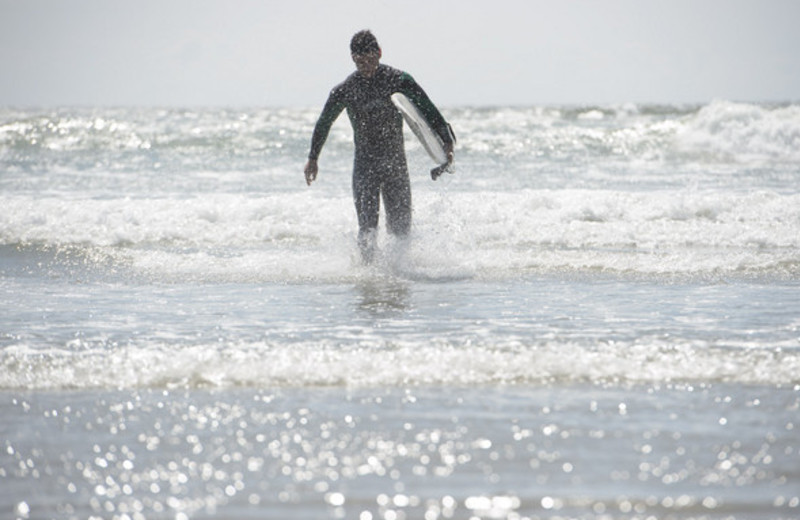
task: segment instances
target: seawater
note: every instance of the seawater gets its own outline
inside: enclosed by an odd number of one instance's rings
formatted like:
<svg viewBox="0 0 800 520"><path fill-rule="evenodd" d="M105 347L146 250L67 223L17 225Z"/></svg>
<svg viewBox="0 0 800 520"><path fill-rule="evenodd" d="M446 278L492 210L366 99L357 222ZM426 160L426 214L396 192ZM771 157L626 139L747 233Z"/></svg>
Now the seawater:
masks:
<svg viewBox="0 0 800 520"><path fill-rule="evenodd" d="M408 242L396 243L381 229L379 261L369 268L359 264L350 186L353 135L344 117L336 123L320 160L320 179L307 189L301 172L318 109L0 109L0 516L11 518L382 518L795 518L800 509L800 105L715 102L700 106L468 107L444 109L457 134L457 172L432 182L427 173L432 166L412 134L406 136L414 201L414 230Z"/></svg>

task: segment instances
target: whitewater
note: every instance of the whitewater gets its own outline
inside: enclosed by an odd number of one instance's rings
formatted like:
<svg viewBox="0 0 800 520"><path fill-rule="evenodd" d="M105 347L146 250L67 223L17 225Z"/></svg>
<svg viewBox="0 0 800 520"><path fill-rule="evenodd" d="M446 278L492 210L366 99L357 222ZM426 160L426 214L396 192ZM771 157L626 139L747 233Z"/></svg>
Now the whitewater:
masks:
<svg viewBox="0 0 800 520"><path fill-rule="evenodd" d="M405 134L414 197L411 239L398 243L381 227L376 265L361 266L355 239L357 226L350 188L353 134L345 117L335 123L321 158L318 182L307 188L302 172L318 108L112 108L0 109L0 513L13 518L555 518L793 518L800 514L800 437L797 420L800 403L800 105L715 101L702 105L455 107L442 109L458 138L455 173L431 182L429 159L411 132Z"/></svg>

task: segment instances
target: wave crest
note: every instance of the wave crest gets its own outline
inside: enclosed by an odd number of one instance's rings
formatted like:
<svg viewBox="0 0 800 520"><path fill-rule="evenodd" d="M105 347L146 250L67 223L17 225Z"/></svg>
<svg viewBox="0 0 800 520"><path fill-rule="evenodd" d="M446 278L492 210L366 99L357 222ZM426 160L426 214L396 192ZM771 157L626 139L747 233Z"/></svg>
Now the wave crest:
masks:
<svg viewBox="0 0 800 520"><path fill-rule="evenodd" d="M794 105L771 107L725 101L714 101L687 119L685 125L677 134L677 145L683 151L724 160L735 160L749 162L764 161L793 163L800 160L800 106Z"/></svg>
<svg viewBox="0 0 800 520"><path fill-rule="evenodd" d="M800 385L800 351L796 348L755 348L723 346L694 341L665 343L657 339L642 338L633 342L616 342L588 345L560 341L533 343L509 340L502 343L397 342L363 343L352 345L305 343L277 345L258 342L220 345L216 343L181 346L166 344L111 346L100 348L74 347L67 350L40 350L17 346L6 347L0 353L0 388L15 390L83 389L92 388L163 388L291 387L336 386L357 387L467 385L539 385L580 383L603 384L644 384L737 382L745 384L782 385Z"/></svg>

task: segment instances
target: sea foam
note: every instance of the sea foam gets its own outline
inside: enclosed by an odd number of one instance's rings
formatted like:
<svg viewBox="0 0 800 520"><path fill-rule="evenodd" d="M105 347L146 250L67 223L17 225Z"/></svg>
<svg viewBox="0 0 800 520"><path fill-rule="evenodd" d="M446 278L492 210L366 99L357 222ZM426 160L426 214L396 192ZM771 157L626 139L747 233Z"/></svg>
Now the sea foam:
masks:
<svg viewBox="0 0 800 520"><path fill-rule="evenodd" d="M608 384L708 384L725 382L772 385L800 385L800 353L796 348L748 349L695 341L678 342L647 338L591 346L559 339L526 341L522 340L481 341L468 343L400 341L321 342L284 344L254 343L212 343L178 346L173 343L153 343L83 348L74 345L68 350L29 349L22 345L5 347L0 355L0 389L176 388L284 387L344 386L353 387L473 385L543 385L573 383Z"/></svg>
<svg viewBox="0 0 800 520"><path fill-rule="evenodd" d="M770 192L732 193L669 191L638 193L598 190L523 190L516 192L454 193L421 201L415 211L415 226L404 257L421 271L443 266L488 277L513 277L531 270L580 270L659 274L696 274L797 271L800 261L800 196ZM304 191L293 194L257 196L203 194L178 200L117 198L75 201L58 197L5 196L5 210L0 216L0 241L10 247L85 250L132 269L131 274L148 274L165 278L252 279L289 281L318 276L348 277L354 261L356 224L349 197L320 197L317 192ZM379 245L387 252L392 249L392 240L382 231ZM320 264L316 271L302 268L310 263Z"/></svg>

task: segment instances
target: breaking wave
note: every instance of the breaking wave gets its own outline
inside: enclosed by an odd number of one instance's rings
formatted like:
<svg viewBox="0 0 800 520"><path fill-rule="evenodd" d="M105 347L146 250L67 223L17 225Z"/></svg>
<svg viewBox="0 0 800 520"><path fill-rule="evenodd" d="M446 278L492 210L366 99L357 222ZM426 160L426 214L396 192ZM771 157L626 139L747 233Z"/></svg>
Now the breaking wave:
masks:
<svg viewBox="0 0 800 520"><path fill-rule="evenodd" d="M119 345L93 348L73 342L70 349L33 349L20 345L6 347L0 353L0 388L38 390L112 388L198 388L343 386L350 387L526 384L531 385L571 384L710 384L726 382L769 385L800 385L800 351L796 348L749 348L745 345L734 347L695 341L681 342L642 338L632 342L613 342L590 346L561 340L532 342L503 340L476 344L433 341L424 344L414 341L385 342L268 344L263 342L226 344L212 343L178 347L174 344Z"/></svg>

